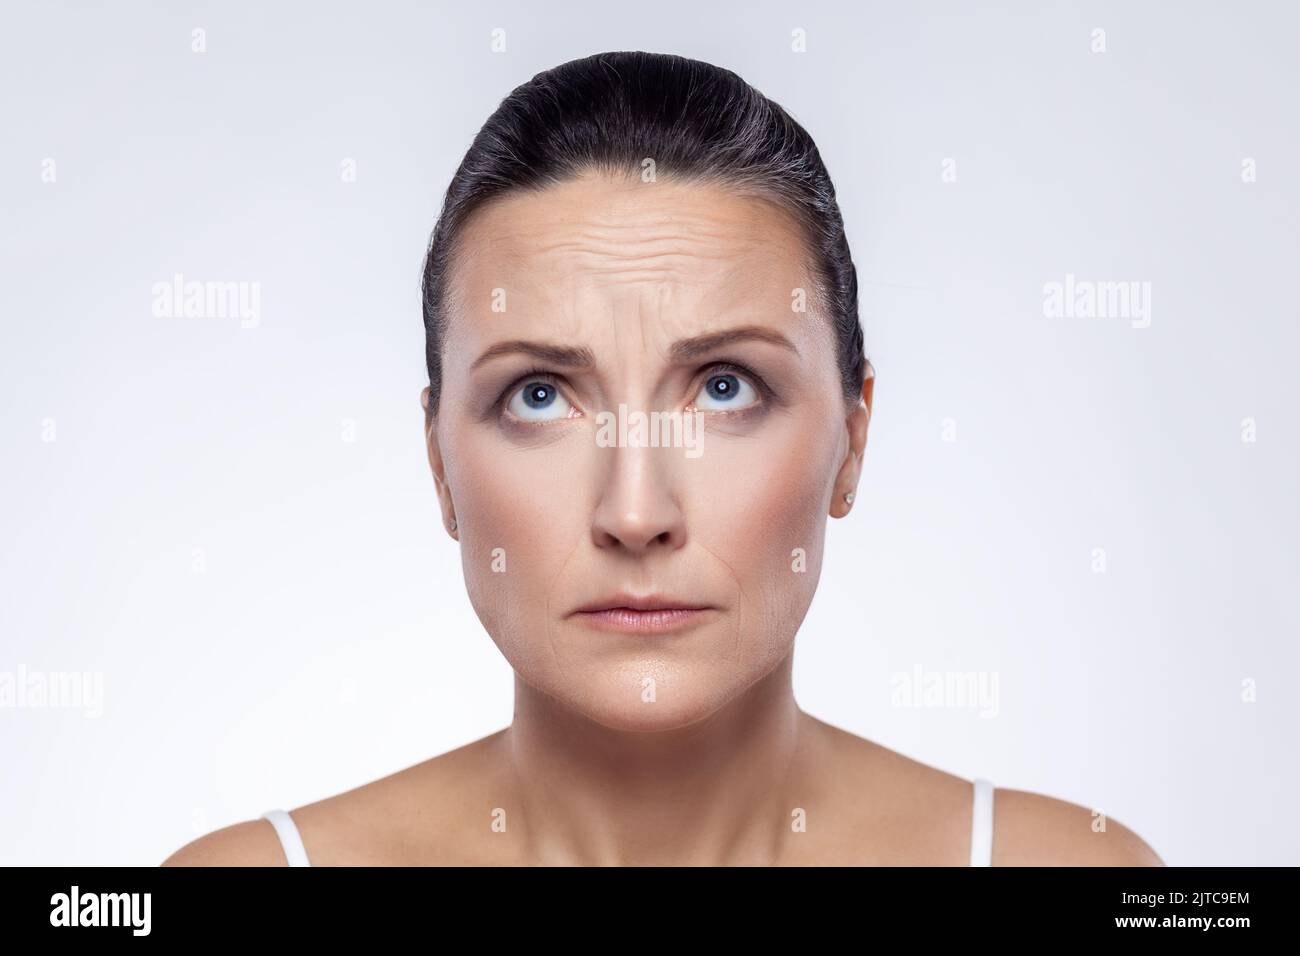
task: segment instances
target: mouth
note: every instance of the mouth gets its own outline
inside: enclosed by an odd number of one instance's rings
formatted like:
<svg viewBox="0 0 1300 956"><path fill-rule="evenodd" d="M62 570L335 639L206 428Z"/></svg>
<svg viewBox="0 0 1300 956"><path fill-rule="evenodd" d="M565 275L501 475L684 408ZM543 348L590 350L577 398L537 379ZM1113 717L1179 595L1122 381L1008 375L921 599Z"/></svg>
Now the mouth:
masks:
<svg viewBox="0 0 1300 956"><path fill-rule="evenodd" d="M659 595L639 596L623 593L590 603L573 612L572 618L597 629L627 633L665 633L681 630L698 623L717 609L707 604Z"/></svg>

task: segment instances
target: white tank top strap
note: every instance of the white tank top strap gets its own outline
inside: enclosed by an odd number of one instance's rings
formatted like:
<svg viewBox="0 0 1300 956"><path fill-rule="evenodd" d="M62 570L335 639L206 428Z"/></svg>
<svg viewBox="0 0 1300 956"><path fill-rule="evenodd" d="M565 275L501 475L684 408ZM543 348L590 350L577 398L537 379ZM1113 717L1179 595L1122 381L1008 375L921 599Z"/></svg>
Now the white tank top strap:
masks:
<svg viewBox="0 0 1300 956"><path fill-rule="evenodd" d="M994 786L988 779L976 778L973 782L973 799L970 866L991 866L993 838L993 806Z"/></svg>
<svg viewBox="0 0 1300 956"><path fill-rule="evenodd" d="M262 819L266 819L273 825L281 844L289 866L311 866L310 862L298 829L290 814L282 809L272 809L262 814Z"/></svg>

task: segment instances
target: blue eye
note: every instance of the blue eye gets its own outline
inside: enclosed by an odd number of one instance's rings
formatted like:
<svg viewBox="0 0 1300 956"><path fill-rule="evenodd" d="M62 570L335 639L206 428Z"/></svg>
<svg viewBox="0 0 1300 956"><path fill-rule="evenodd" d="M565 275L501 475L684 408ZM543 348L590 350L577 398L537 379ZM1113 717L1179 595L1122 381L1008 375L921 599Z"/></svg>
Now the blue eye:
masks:
<svg viewBox="0 0 1300 956"><path fill-rule="evenodd" d="M696 401L696 405L700 410L726 411L742 409L752 405L758 396L757 390L747 381L731 372L712 374L705 382Z"/></svg>
<svg viewBox="0 0 1300 956"><path fill-rule="evenodd" d="M572 408L555 384L540 380L530 380L515 391L507 404L507 408L515 417L524 421L548 421L568 417Z"/></svg>

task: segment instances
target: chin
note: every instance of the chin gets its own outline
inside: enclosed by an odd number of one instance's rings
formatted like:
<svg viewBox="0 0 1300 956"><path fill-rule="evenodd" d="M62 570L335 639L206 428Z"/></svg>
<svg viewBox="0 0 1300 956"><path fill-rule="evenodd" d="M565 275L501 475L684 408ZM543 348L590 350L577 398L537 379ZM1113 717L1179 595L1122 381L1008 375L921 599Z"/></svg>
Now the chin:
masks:
<svg viewBox="0 0 1300 956"><path fill-rule="evenodd" d="M524 671L518 671L524 681L557 700L565 709L612 730L638 732L656 732L685 728L709 717L743 692L748 683L731 661L716 660L711 664L692 661L673 661L670 655L642 652L616 660L608 659L571 662L562 675L550 670L537 681Z"/></svg>
<svg viewBox="0 0 1300 956"><path fill-rule="evenodd" d="M706 719L727 703L731 695L740 693L741 687L719 688L710 675L694 673L675 674L671 666L665 666L662 661L654 663L661 676L654 679L653 688L639 676L640 671L634 667L624 674L607 675L598 678L596 683L580 690L568 703L573 710L590 720L612 730L631 732L657 732L681 729Z"/></svg>
<svg viewBox="0 0 1300 956"><path fill-rule="evenodd" d="M764 640L741 624L752 612L732 606L668 633L628 633L577 620L570 614L548 617L545 612L505 621L485 612L499 608L503 601L484 605L480 617L519 681L550 699L562 710L611 730L631 732L673 731L705 720L736 700L777 666L793 645L794 630L778 639ZM528 619L549 621L545 626L526 626Z"/></svg>

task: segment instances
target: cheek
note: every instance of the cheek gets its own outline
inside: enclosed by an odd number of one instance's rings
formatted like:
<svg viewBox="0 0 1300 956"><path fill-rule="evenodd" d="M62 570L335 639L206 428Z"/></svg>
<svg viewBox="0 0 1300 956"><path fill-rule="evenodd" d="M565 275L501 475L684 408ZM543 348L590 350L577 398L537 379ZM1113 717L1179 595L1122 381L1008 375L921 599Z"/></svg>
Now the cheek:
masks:
<svg viewBox="0 0 1300 956"><path fill-rule="evenodd" d="M499 645L522 643L526 626L537 619L554 595L553 581L580 542L582 497L573 493L587 464L575 459L575 443L563 442L523 450L510 448L490 429L468 427L449 437L446 470L458 516L463 568L468 594L484 625Z"/></svg>
<svg viewBox="0 0 1300 956"><path fill-rule="evenodd" d="M835 434L822 422L814 425L804 420L786 419L760 432L761 438L736 439L721 437L706 445L691 499L690 525L697 541L731 569L743 600L746 630L753 624L759 632L796 630L810 603L820 569L829 487L835 473Z"/></svg>

